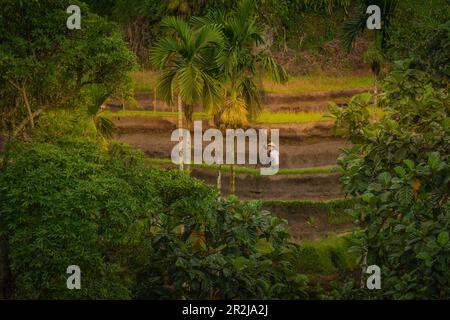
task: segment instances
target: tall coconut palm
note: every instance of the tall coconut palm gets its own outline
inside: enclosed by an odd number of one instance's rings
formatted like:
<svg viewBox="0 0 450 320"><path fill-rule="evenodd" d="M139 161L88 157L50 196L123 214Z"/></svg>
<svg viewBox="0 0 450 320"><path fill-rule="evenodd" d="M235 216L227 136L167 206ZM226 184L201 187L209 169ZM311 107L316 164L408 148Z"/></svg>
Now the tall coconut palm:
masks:
<svg viewBox="0 0 450 320"><path fill-rule="evenodd" d="M257 117L261 110L260 94L262 89L257 85L261 76L267 73L277 82L283 82L287 80L287 75L284 69L277 63L265 44L264 37L264 28L258 21L254 9L254 0L242 0L235 11L231 15L211 14L203 18L193 18L193 25L201 28L206 25L219 25L224 36L223 44L219 49L217 60L219 75L224 88L224 102L220 105L216 105L213 111L216 127L235 128L241 126L247 122L248 118L253 119ZM235 179L234 174L234 165L231 164L230 193L234 194ZM241 111L244 107L245 112Z"/></svg>
<svg viewBox="0 0 450 320"><path fill-rule="evenodd" d="M183 170L183 157L181 143L182 113L184 113L186 122L186 129L191 130L193 122L193 104L200 101L205 108L211 108L214 103L220 99L219 85L212 73L214 59L209 59L211 52L215 50L215 46L220 46L223 40L222 35L218 27L214 25L206 25L201 28L194 29L186 22L180 18L174 17L168 17L162 20L162 26L168 29L171 34L160 39L151 50L150 62L162 70L160 77L157 84L157 89L160 95L167 103L171 102L174 93L178 96L178 127L180 131L179 139L180 145L180 169Z"/></svg>
<svg viewBox="0 0 450 320"><path fill-rule="evenodd" d="M379 6L381 10L381 16L382 28L379 30L368 30L374 32L373 41L364 55L364 60L370 64L372 73L374 78L375 110L377 109L377 97L378 89L377 84L383 62L385 60L383 52L386 46L389 35L390 28L396 10L398 5L399 0L362 0L360 4L359 9L356 16L345 22L342 29L341 38L348 51L350 51L358 35L367 30L366 23L368 16L366 12L368 6L373 5Z"/></svg>

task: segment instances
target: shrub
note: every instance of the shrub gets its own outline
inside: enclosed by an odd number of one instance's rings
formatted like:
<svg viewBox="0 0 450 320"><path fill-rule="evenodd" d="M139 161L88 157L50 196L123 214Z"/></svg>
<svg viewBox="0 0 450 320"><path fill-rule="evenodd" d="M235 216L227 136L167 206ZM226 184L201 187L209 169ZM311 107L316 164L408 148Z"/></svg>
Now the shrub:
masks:
<svg viewBox="0 0 450 320"><path fill-rule="evenodd" d="M14 297L47 299L58 298L130 298L128 290L130 278L125 269L125 264L117 253L134 242L143 231L138 219L155 212L156 190L152 182L143 180L139 184L136 177L143 176L136 169L115 163L92 141L74 138L61 146L45 143L24 144L17 143L10 147L10 161L4 169L0 178L0 206L2 230L8 237L10 266L14 281ZM82 273L82 290L67 290L66 284L67 275L64 270L72 264L80 266Z"/></svg>
<svg viewBox="0 0 450 320"><path fill-rule="evenodd" d="M298 272L314 276L341 273L353 270L357 265L356 261L357 257L356 255L348 252L352 242L349 236L313 241L304 241L299 244L299 255L293 261L295 267Z"/></svg>
<svg viewBox="0 0 450 320"><path fill-rule="evenodd" d="M285 252L297 252L297 247L289 243L289 236L283 221L260 209L259 202L241 203L235 199L219 200L217 191L183 172L160 170L146 167L142 153L128 146L114 142L107 147L98 143L92 130L84 137L80 137L80 127L70 136L71 125L89 128L92 124L78 116L48 114L40 119L39 126L31 142L12 141L6 146L0 178L0 234L7 238L12 285L10 297L40 299L104 299L151 298L155 299L200 298L291 298L306 297L306 278L294 272L290 262L283 257ZM66 285L68 265L78 265L81 270L81 290L67 290ZM270 244L270 250L260 251L257 246L262 240ZM59 116L66 125L59 126L54 122Z"/></svg>
<svg viewBox="0 0 450 320"><path fill-rule="evenodd" d="M426 73L416 69L409 69L408 62L401 62L396 64L396 69L387 77L384 85L383 104L387 109L386 117L379 123L370 124L350 135L354 146L346 150L338 160L342 176L341 180L348 195L361 196L363 202L353 210L353 214L358 220L363 231L360 237L360 249L363 257L367 257L367 265L377 264L381 269L382 289L377 294L383 298L406 299L449 299L450 272L448 267L450 263L450 243L449 239L450 219L450 207L448 203L450 180L450 162L449 99L448 92L433 87L431 79ZM363 259L362 266L366 266Z"/></svg>
<svg viewBox="0 0 450 320"><path fill-rule="evenodd" d="M283 221L273 216L268 212L259 210L260 203L256 202L242 203L232 197L211 205L206 215L201 218L189 212L179 216L162 216L157 225L157 229L148 250L149 258L142 271L137 294L138 298L193 299L234 299L301 298L307 297L306 278L293 271L292 264L285 257L285 252L298 253L296 246L288 243L289 236L286 229L282 226ZM262 241L269 250L258 250ZM180 235L181 225L184 230Z"/></svg>

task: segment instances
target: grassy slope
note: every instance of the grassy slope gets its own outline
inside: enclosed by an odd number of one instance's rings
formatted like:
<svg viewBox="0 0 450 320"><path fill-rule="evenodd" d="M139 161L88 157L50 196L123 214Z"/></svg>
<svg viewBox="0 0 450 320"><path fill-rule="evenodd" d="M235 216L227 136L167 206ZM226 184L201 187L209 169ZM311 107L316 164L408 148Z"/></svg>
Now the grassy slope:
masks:
<svg viewBox="0 0 450 320"><path fill-rule="evenodd" d="M312 241L302 241L300 244L300 257L293 258L297 271L309 275L315 275L332 274L352 270L356 267L357 257L355 254L349 253L349 248L351 247L351 243L346 236L339 236L335 238Z"/></svg>
<svg viewBox="0 0 450 320"><path fill-rule="evenodd" d="M332 76L308 75L310 76L293 77L285 84L278 84L268 79L264 81L264 87L268 93L274 93L293 94L302 93L306 93L324 91L342 90L360 88L369 88L373 86L373 78L370 76L356 76L352 75L348 76L342 76L336 77Z"/></svg>
<svg viewBox="0 0 450 320"><path fill-rule="evenodd" d="M289 257L298 273L305 274L309 276L312 279L318 276L328 275L332 275L353 270L357 267L357 254L348 252L351 246L351 234L344 234L338 235L332 238L310 241L303 241L299 242L299 255ZM272 250L264 240L260 240L258 244L258 250L265 252L269 252Z"/></svg>
<svg viewBox="0 0 450 320"><path fill-rule="evenodd" d="M329 115L329 113L324 112L271 112L263 111L253 123L256 124L300 124L312 122L317 122L334 121ZM177 118L177 112L157 112L146 110L122 110L113 112L106 110L102 113L109 117L115 116L124 117L168 117ZM201 120L212 119L211 115L204 112L194 112L193 116L194 120ZM382 116L386 113L381 109L377 109L378 116ZM374 113L373 109L370 109L370 114Z"/></svg>
<svg viewBox="0 0 450 320"><path fill-rule="evenodd" d="M321 167L299 168L281 169L277 174L310 174L329 173L334 172L335 166L325 166ZM256 168L252 167L248 167L236 165L235 170L236 173L244 174L248 174L258 176L260 175L260 170ZM167 159L147 158L146 161L149 165L154 166L171 165L173 164L171 160ZM211 165L206 164L202 163L203 164L191 164L191 166L196 167L213 170L218 170L219 166L215 164ZM225 164L221 166L221 170L225 172L230 172L230 165Z"/></svg>
<svg viewBox="0 0 450 320"><path fill-rule="evenodd" d="M323 91L340 90L359 88L364 88L373 86L373 78L370 76L358 76L354 75L346 76L335 76L310 75L306 76L302 76L290 77L289 81L285 84L278 84L269 79L264 79L263 85L267 93L303 93ZM149 92L154 89L158 75L158 73L154 71L137 71L130 74L130 75L134 82L135 92Z"/></svg>
<svg viewBox="0 0 450 320"><path fill-rule="evenodd" d="M327 117L327 113L313 112L300 112L296 113L282 112L279 113L263 112L254 123L261 124L267 123L268 124L296 123L297 124L311 122L329 121L333 119ZM140 111L138 110L121 110L116 112L104 111L104 115L111 116L119 116L126 117L124 116L139 117L177 117L177 112L156 112L145 110ZM207 119L211 119L211 116L203 112L194 112L194 120Z"/></svg>

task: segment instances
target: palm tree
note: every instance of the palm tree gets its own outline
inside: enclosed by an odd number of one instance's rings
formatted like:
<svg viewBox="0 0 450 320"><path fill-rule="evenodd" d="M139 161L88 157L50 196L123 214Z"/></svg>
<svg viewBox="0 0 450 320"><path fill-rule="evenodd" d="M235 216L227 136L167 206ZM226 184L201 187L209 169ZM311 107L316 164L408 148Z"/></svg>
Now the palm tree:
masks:
<svg viewBox="0 0 450 320"><path fill-rule="evenodd" d="M224 102L220 117L220 122L227 128L236 129L243 126L247 122L248 116L248 112L246 103L244 99L239 96L237 91L234 91L230 93L230 95ZM235 195L235 169L234 164L230 165L230 194ZM234 141L233 156L233 163L234 163L235 159L236 145L236 141ZM221 168L219 165L219 172L218 179L219 181L221 174ZM219 190L221 188L218 180L218 186Z"/></svg>
<svg viewBox="0 0 450 320"><path fill-rule="evenodd" d="M204 108L209 108L220 99L219 85L212 75L214 60L208 59L216 46L222 43L222 34L216 25L206 25L195 30L186 22L180 18L174 17L168 17L162 20L162 26L170 30L172 34L162 38L156 44L151 51L150 62L162 70L160 77L157 84L157 89L161 97L168 103L172 102L173 93L178 94L178 127L180 131L179 139L180 145L180 170L183 170L183 157L181 143L182 114L184 113L187 129L191 130L193 122L193 104L201 101Z"/></svg>
<svg viewBox="0 0 450 320"><path fill-rule="evenodd" d="M382 28L379 30L375 30L374 38L372 43L364 55L364 60L370 64L372 73L374 77L375 109L376 112L378 102L377 97L378 89L377 84L382 66L385 60L383 52L386 46L389 35L389 30L398 4L398 0L362 0L358 12L358 13L355 17L345 22L342 29L341 39L349 52L353 44L359 34L363 33L366 29L366 22L368 17L366 13L367 7L371 5L376 5L380 7L381 11Z"/></svg>
<svg viewBox="0 0 450 320"><path fill-rule="evenodd" d="M112 137L112 136L116 130L115 124L108 118L102 115L102 107L107 99L110 95L109 93L105 94L98 90L94 90L92 93L91 102L88 106L87 111L88 115L91 117L92 121L97 133L98 138L103 141Z"/></svg>
<svg viewBox="0 0 450 320"><path fill-rule="evenodd" d="M369 48L364 54L364 61L370 64L372 74L374 78L374 89L373 87L374 95L374 106L375 120L378 120L378 116L377 112L378 106L378 81L382 66L385 60L385 55L384 57L383 51L381 47L381 37L376 37Z"/></svg>
<svg viewBox="0 0 450 320"><path fill-rule="evenodd" d="M203 18L193 18L193 25L201 28L206 25L219 25L224 36L223 46L219 48L217 55L218 75L224 88L224 103L215 107L212 111L216 126L220 128L236 128L243 125L250 119L255 119L261 111L260 91L257 85L261 76L266 72L277 82L283 82L287 80L287 75L285 71L275 60L268 49L264 45L264 27L258 23L254 8L254 0L241 0L232 15L210 14ZM234 166L231 164L230 193L234 194L235 181ZM219 180L221 174L219 166ZM218 187L221 187L218 180Z"/></svg>

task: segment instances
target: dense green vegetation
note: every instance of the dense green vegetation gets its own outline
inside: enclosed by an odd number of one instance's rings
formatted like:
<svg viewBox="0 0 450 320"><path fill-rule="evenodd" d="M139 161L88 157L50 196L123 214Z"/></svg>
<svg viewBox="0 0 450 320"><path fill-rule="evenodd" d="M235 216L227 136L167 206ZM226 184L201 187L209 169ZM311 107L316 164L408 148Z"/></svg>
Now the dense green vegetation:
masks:
<svg viewBox="0 0 450 320"><path fill-rule="evenodd" d="M229 12L236 8L238 0L225 1L221 0L181 0L158 1L150 0L145 1L137 0L84 0L93 11L120 23L133 50L144 64L148 57L149 49L163 32L160 23L164 16L176 15L184 17L201 16L211 12ZM329 40L337 35L338 22L344 18L346 9L356 1L348 0L298 1L276 0L259 0L254 2L257 8L257 13L260 19L271 29L277 46L283 48L288 45L299 46L297 39L301 37L304 46L317 47L324 43L324 37Z"/></svg>
<svg viewBox="0 0 450 320"><path fill-rule="evenodd" d="M82 6L85 16L82 30L75 33L60 26L65 26L67 17L65 11L68 6L68 1L50 1L28 2L4 1L0 9L0 15L8 19L0 19L0 111L2 123L2 134L15 137L23 134L26 127L34 128L34 119L46 110L75 107L89 104L93 90L111 95L127 81L127 74L135 65L135 56L128 50L116 25L104 19L89 13L86 6Z"/></svg>
<svg viewBox="0 0 450 320"><path fill-rule="evenodd" d="M357 267L357 254L354 253L350 254L348 252L352 245L351 237L347 236L342 236L333 238L314 241L304 241L299 244L300 250L298 258L294 259L294 264L297 271L307 274L312 279L316 278L319 276L334 274L340 274L355 270Z"/></svg>
<svg viewBox="0 0 450 320"><path fill-rule="evenodd" d="M267 93L282 93L291 94L338 90L345 90L359 88L368 88L373 84L373 80L371 76L363 75L342 75L338 76L318 75L310 74L312 75L296 76L289 76L289 80L285 83L277 83L269 78L262 79L262 85ZM151 92L155 89L158 76L158 72L150 70L144 70L140 71L135 71L130 73L130 76L133 80L133 85L136 92Z"/></svg>
<svg viewBox="0 0 450 320"><path fill-rule="evenodd" d="M59 115L55 117L40 118L32 143L12 141L6 146L7 152L3 154L3 165L0 186L2 234L8 238L10 270L14 281L9 289L9 297L46 299L63 298L239 298L295 298L306 297L306 278L291 271L290 262L283 257L288 252L295 255L298 250L294 244L289 244L289 236L281 220L259 210L259 206L256 202L242 203L232 198L218 202L215 190L181 172L175 171L162 171L146 167L141 153L115 142L105 149L97 140L92 125L83 116ZM83 290L67 291L65 268L72 264L78 264L83 271ZM263 240L271 246L270 252L262 252L256 247ZM50 134L46 129L49 125L54 129Z"/></svg>
<svg viewBox="0 0 450 320"><path fill-rule="evenodd" d="M348 299L450 299L450 206L448 202L450 183L449 13L447 1L431 0L426 6L416 1L379 0L386 18L383 31L371 32L364 29L364 9L370 1L350 0L291 1L285 0L232 1L214 0L127 1L123 0L79 1L57 0L25 1L3 0L0 13L0 298L29 299L301 299L318 297L309 280L323 281L322 276L342 277L323 298ZM346 199L323 201L240 201L234 196L225 199L220 193L221 172L230 173L230 191L234 193L234 174L258 175L258 169L242 166L197 165L204 169L218 171L218 188L206 185L182 170L160 169L172 163L166 159L150 159L134 148L111 140L116 116L168 116L177 116L191 129L193 119L212 119L217 129L236 128L252 123L300 123L333 119L338 133L352 144L343 150L336 166L281 169L280 174L305 174L339 172ZM292 64L311 63L310 49L321 56L330 42L337 57L345 46L372 68L375 93L354 96L345 107L330 105L331 118L322 113L267 113L260 107L264 83L277 93L293 93L372 86L367 73L359 77L306 76L285 84ZM325 240L293 242L285 221L268 212L282 209L289 214L325 211L328 225L344 225L356 221L357 229ZM116 113L102 110L107 98L126 99L134 94L130 74L139 78L138 68L158 67L155 79L145 79L134 88L149 86L174 105L177 99L178 113L122 110ZM364 272L369 265L379 265L383 290L369 291L361 286L368 275ZM74 32L65 28L69 3L81 6L83 28ZM79 265L82 271L82 290L66 290L67 266ZM327 56L322 69L331 69L334 59ZM204 112L194 114L192 105L200 103Z"/></svg>
<svg viewBox="0 0 450 320"><path fill-rule="evenodd" d="M384 86L383 104L388 111L386 116L380 123L368 124L368 117L361 105L351 113L336 111L337 117L348 125L349 138L354 144L353 148L345 150L338 162L342 176L341 180L348 195L361 196L363 203L354 210L353 214L359 221L360 226L364 232L360 233L360 249L364 258L363 265L377 264L384 267L382 272L384 284L389 289L379 293L383 297L402 299L427 298L449 298L450 275L448 266L450 262L450 243L449 239L450 213L448 198L450 175L449 159L450 141L449 120L450 102L448 90L435 86L437 82L428 74L420 70L411 68L407 61L397 63L396 67L386 79Z"/></svg>
<svg viewBox="0 0 450 320"><path fill-rule="evenodd" d="M339 42L343 22L365 13L359 6L360 0L310 0L306 1L294 0L255 0L258 18L267 26L266 33L275 51L287 56L297 63L292 63L289 72L297 74L305 74L305 70L312 71L316 70L325 74L337 64L346 70L359 69L363 62L362 55L359 59L348 60L343 50L335 50L342 47ZM170 0L166 1L158 0L84 0L94 12L119 23L133 52L137 55L142 63L148 65L149 50L163 33L160 23L164 16L176 15L188 18L194 16L202 16L210 12L229 12L237 6L238 0ZM398 2L398 6L392 26L394 30L392 39L395 40L398 28L401 28L401 33L409 38L399 41L392 41L389 46L403 46L402 50L396 50L397 54L408 52L418 41L417 34L421 39L425 39L423 31L441 24L448 18L450 11L447 0L431 0L427 1L403 0ZM309 64L314 61L309 60L310 54L321 63L312 68ZM358 52L366 50L368 44L358 45ZM347 67L340 60L355 64ZM368 33L363 36L369 41L372 35ZM302 49L308 52L306 56L302 54ZM329 51L327 45L332 45ZM383 5L385 1L378 1ZM301 65L300 69L295 64ZM338 56L336 60L333 54Z"/></svg>

